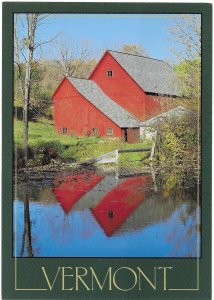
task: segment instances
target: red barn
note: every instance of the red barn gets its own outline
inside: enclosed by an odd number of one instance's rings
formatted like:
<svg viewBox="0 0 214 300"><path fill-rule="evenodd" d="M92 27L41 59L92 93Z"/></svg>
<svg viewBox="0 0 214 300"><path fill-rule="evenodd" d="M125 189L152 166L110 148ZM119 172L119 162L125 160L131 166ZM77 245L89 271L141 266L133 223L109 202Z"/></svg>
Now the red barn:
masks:
<svg viewBox="0 0 214 300"><path fill-rule="evenodd" d="M118 104L141 120L145 120L161 112L160 100L170 99L179 95L176 78L172 69L165 61L159 60L138 55L130 54L116 51L108 50L104 54L88 79L94 80L105 93Z"/></svg>
<svg viewBox="0 0 214 300"><path fill-rule="evenodd" d="M90 135L125 137L128 139L128 131L134 131L130 137L133 141L138 139L141 121L136 118L103 93L103 92L94 81L76 78L66 77L61 83L53 96L54 102L54 127L59 133L70 134L79 136Z"/></svg>
<svg viewBox="0 0 214 300"><path fill-rule="evenodd" d="M104 55L90 76L88 80L69 77L65 77L53 95L54 107L54 125L55 129L58 133L81 136L88 135L108 136L124 138L127 142L135 142L139 141L140 133L140 128L143 121L162 112L160 102L160 98L169 99L178 95L173 72L169 65L166 62L136 55L113 51L106 51Z"/></svg>

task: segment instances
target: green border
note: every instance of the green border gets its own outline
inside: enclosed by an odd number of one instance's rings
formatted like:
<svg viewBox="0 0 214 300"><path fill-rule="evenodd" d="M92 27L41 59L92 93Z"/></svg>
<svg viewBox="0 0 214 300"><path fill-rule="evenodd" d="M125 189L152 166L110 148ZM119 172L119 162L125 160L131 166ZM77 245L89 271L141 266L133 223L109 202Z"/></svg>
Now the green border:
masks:
<svg viewBox="0 0 214 300"><path fill-rule="evenodd" d="M212 72L211 68L212 62L212 5L207 3L95 3L69 3L13 2L4 2L3 7L3 76L2 82L3 86L3 107L2 112L3 118L2 165L3 172L2 181L2 242L3 246L2 253L2 299L10 299L77 298L84 299L88 298L109 299L109 298L162 299L182 298L185 299L211 299L211 121L212 117L211 112L212 101L211 92ZM14 291L14 259L12 259L12 149L13 127L12 118L13 80L12 76L13 68L13 58L12 54L13 36L13 13L37 12L46 13L119 13L138 13L164 14L179 13L202 13L202 257L200 260L200 291L180 291L154 292L150 290L146 290L139 292L110 292L106 290L101 292L98 291L90 292L69 293L58 291L50 293L39 291ZM77 259L45 259L45 264L52 268L56 265L89 266L96 266L98 271L101 273L103 268L111 265L116 267L123 266L145 266L145 270L150 265L169 265L172 263L179 268L183 268L180 275L181 283L186 284L182 278L185 274L188 268L194 270L192 266L193 259L117 259L89 259L79 258ZM35 286L37 283L36 271L31 273L33 266L44 265L44 259L32 259L34 260L24 259L18 261L19 265L25 262L27 275L30 271L31 276L35 276ZM25 276L26 283L28 282Z"/></svg>

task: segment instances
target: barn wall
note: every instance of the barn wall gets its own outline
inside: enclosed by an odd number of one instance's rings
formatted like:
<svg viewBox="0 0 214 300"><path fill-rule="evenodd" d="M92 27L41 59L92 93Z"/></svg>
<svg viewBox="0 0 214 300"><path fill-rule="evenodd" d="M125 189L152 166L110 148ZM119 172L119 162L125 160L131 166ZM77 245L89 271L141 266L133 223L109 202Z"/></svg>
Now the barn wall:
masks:
<svg viewBox="0 0 214 300"><path fill-rule="evenodd" d="M89 79L94 80L103 91L112 99L121 106L134 115L140 119L144 120L150 116L156 115L161 110L159 102L155 101L149 96L144 93L144 92L136 83L126 72L114 59L111 55L107 52L94 71L91 75ZM113 77L107 77L107 73L108 69L113 71Z"/></svg>
<svg viewBox="0 0 214 300"><path fill-rule="evenodd" d="M53 99L54 101L54 128L58 133L62 133L62 128L67 128L67 134L69 135L74 134L72 135L84 136L88 133L92 134L92 128L98 128L98 134L101 136L105 136L107 135L106 131L108 127L113 129L113 136L122 137L122 132L120 128L103 114L95 107L82 96L78 92L71 84L68 79L65 79L60 86L54 95Z"/></svg>
<svg viewBox="0 0 214 300"><path fill-rule="evenodd" d="M151 95L153 96L150 96L154 101L159 103L162 112L172 109L177 106L175 98L173 98L169 96L157 96Z"/></svg>

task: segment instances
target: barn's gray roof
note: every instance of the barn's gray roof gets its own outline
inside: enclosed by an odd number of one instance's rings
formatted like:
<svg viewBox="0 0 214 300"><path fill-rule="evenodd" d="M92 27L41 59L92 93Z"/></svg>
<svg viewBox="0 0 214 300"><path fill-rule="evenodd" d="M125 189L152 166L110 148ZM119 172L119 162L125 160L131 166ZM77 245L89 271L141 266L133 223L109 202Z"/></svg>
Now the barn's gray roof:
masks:
<svg viewBox="0 0 214 300"><path fill-rule="evenodd" d="M176 118L178 118L182 117L186 115L190 115L194 114L194 112L182 106L177 106L179 107L175 107L175 108L160 114L148 120L141 123L141 127L145 127L156 126L160 124L161 122L166 120L171 121L169 120L175 121Z"/></svg>
<svg viewBox="0 0 214 300"><path fill-rule="evenodd" d="M128 128L139 127L141 123L141 121L136 118L135 118L128 112L117 104L111 99L103 93L103 91L99 88L95 82L91 80L81 79L70 77L68 77L68 79L77 90L83 96L99 110L121 128L127 127Z"/></svg>
<svg viewBox="0 0 214 300"><path fill-rule="evenodd" d="M109 50L108 52L112 55L115 60L116 60L144 91L148 93L152 93L164 95L179 96L178 82L172 69L165 61L150 58L142 56Z"/></svg>

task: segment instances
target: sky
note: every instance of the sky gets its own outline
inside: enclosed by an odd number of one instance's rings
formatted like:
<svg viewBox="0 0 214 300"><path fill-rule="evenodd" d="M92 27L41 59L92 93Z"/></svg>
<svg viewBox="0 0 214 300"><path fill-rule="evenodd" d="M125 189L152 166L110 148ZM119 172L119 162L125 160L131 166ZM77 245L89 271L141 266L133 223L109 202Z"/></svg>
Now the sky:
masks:
<svg viewBox="0 0 214 300"><path fill-rule="evenodd" d="M37 34L37 38L41 41L51 40L55 37L57 37L53 42L44 45L42 49L42 57L50 59L57 57L58 50L57 45L61 40L66 40L67 45L79 45L81 41L88 41L89 44L94 57L98 59L102 56L104 49L118 50L124 44L140 44L152 58L167 60L173 60L173 55L169 48L172 46L171 36L167 28L174 24L179 15L153 15L149 14L145 15L139 14L123 14L119 15L113 14L101 14L97 15L91 14L52 14L43 20L43 24L38 27ZM25 32L20 22L19 27L20 36Z"/></svg>

